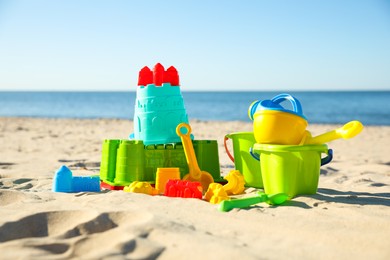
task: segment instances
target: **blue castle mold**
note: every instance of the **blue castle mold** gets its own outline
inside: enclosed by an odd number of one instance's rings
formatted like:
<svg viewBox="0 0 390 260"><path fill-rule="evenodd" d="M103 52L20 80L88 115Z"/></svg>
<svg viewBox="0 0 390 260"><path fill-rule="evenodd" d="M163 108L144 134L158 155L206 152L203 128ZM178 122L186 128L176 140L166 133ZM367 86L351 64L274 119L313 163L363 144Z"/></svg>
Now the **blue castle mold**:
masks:
<svg viewBox="0 0 390 260"><path fill-rule="evenodd" d="M134 123L134 140L143 140L145 145L154 144L163 144L181 142L180 138L176 133L176 126L182 122L189 123L182 95L181 96L180 86L173 86L169 83L163 83L161 87L154 84L149 84L146 86L139 86L137 89L137 94L135 106Z"/></svg>

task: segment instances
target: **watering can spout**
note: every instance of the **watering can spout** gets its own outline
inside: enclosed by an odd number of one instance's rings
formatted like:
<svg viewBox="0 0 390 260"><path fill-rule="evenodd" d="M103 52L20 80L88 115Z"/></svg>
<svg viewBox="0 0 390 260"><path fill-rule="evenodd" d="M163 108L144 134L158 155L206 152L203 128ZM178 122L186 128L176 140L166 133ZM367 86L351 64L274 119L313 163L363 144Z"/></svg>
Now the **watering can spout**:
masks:
<svg viewBox="0 0 390 260"><path fill-rule="evenodd" d="M312 137L310 132L306 131L304 135L300 144L320 144L327 143L334 140L341 138L345 139L349 139L356 136L357 135L363 130L363 125L361 122L354 120L356 121L350 121L340 128L331 131L317 136L316 137Z"/></svg>

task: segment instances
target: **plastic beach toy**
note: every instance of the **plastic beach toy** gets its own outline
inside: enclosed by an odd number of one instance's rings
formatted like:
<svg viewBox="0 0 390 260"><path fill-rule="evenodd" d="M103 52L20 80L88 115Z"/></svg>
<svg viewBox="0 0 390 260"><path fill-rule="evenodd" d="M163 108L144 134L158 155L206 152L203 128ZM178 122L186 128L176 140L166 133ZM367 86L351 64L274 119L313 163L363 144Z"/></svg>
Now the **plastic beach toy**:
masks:
<svg viewBox="0 0 390 260"><path fill-rule="evenodd" d="M228 195L237 195L243 193L243 192L245 189L245 183L244 176L237 170L231 170L224 178L229 182L223 186L224 189Z"/></svg>
<svg viewBox="0 0 390 260"><path fill-rule="evenodd" d="M156 177L156 182L155 186L158 191L158 193L163 194L164 194L165 190L166 184L170 179L173 180L180 180L180 173L179 168L173 167L171 168L157 168Z"/></svg>
<svg viewBox="0 0 390 260"><path fill-rule="evenodd" d="M56 172L54 176L53 183L52 191L57 192L71 192L73 191L72 182L72 178L73 178L71 170L66 166L62 165Z"/></svg>
<svg viewBox="0 0 390 260"><path fill-rule="evenodd" d="M99 176L73 176L72 172L67 166L63 165L56 172L53 181L52 192L64 192L68 193L83 192L100 192L100 180Z"/></svg>
<svg viewBox="0 0 390 260"><path fill-rule="evenodd" d="M118 146L117 151L116 166L114 182L121 186L125 186L128 185L134 181L140 181L145 180L144 165L144 146L142 141L136 140L121 140Z"/></svg>
<svg viewBox="0 0 390 260"><path fill-rule="evenodd" d="M230 200L230 199L223 185L219 183L211 183L207 191L204 196L204 199L209 202L213 204L217 204L224 200Z"/></svg>
<svg viewBox="0 0 390 260"><path fill-rule="evenodd" d="M149 195L156 195L158 194L158 190L154 189L151 185L150 183L146 182L134 181L128 186L124 187L123 192L141 193Z"/></svg>
<svg viewBox="0 0 390 260"><path fill-rule="evenodd" d="M281 145L259 144L254 144L253 151L260 156L262 175L265 193L269 194L286 193L290 199L297 195L310 194L315 194L317 191L320 172L320 166L328 163L332 160L333 156L332 150L328 148L326 144L314 145ZM327 155L323 159L321 156L323 153Z"/></svg>
<svg viewBox="0 0 390 260"><path fill-rule="evenodd" d="M72 192L100 192L101 189L100 184L100 180L99 176L73 176L72 181Z"/></svg>
<svg viewBox="0 0 390 260"><path fill-rule="evenodd" d="M152 183L156 181L156 189L158 184L157 175L158 168L180 168L180 179L189 172L188 166L182 143L173 143L153 145L144 145L142 141L138 140L104 140L102 147L102 155L100 171L100 175L102 187L113 190L121 190L126 186L130 185L134 181L146 181ZM197 160L200 168L212 174L214 180L223 181L222 177L220 173L220 169L217 140L196 140L192 141ZM178 139L180 139L175 132ZM165 187L165 185L158 187Z"/></svg>
<svg viewBox="0 0 390 260"><path fill-rule="evenodd" d="M202 199L202 188L201 183L197 182L182 180L169 180L166 185L164 195L170 197L192 198Z"/></svg>
<svg viewBox="0 0 390 260"><path fill-rule="evenodd" d="M249 187L262 188L263 186L260 167L259 163L250 155L249 151L252 146L256 143L253 132L237 132L225 135L224 140L224 144L226 152L229 157L234 164L236 170L240 171L244 177L245 181L245 185ZM228 148L227 141L231 139L233 146L233 152L234 158L231 154Z"/></svg>
<svg viewBox="0 0 390 260"><path fill-rule="evenodd" d="M315 137L312 137L310 132L308 131L305 132L304 136L301 141L301 144L320 144L327 143L329 142L340 138L347 139L351 138L357 135L363 130L363 126L361 122L357 121L350 121L343 126L332 131L319 135Z"/></svg>
<svg viewBox="0 0 390 260"><path fill-rule="evenodd" d="M204 191L207 191L209 184L215 182L211 174L205 171L201 171L198 165L191 139L190 140L191 128L188 124L184 123L180 123L176 129L176 133L180 136L183 146L185 154L189 169L189 173L183 177L183 180L195 181L200 182ZM184 130L184 132L181 131Z"/></svg>
<svg viewBox="0 0 390 260"><path fill-rule="evenodd" d="M288 195L284 193L280 193L269 195L262 193L258 192L257 196L245 198L229 200L225 200L221 202L218 209L221 211L226 212L231 210L234 208L246 208L251 206L251 205L263 202L266 202L273 205L278 205L283 203L287 200L288 196Z"/></svg>
<svg viewBox="0 0 390 260"><path fill-rule="evenodd" d="M140 72L136 94L136 98L134 114L134 139L143 141L145 145L156 144L163 144L180 142L180 138L175 134L175 127L182 122L189 122L179 84L179 78L177 70L172 66L166 70L160 63L157 63L152 72L148 67L144 67Z"/></svg>
<svg viewBox="0 0 390 260"><path fill-rule="evenodd" d="M237 170L232 170L224 177L228 182L227 184L223 185L219 183L211 183L208 188L207 192L205 194L204 199L209 202L213 204L217 204L224 200L230 200L229 195L237 195L243 193L245 187L245 183L244 178L241 173Z"/></svg>
<svg viewBox="0 0 390 260"><path fill-rule="evenodd" d="M100 167L100 177L102 180L106 180L110 182L113 182L115 177L116 168L117 150L120 143L120 140L109 140L107 139L103 141L102 150L102 157Z"/></svg>
<svg viewBox="0 0 390 260"><path fill-rule="evenodd" d="M302 110L300 102L294 97L288 94L281 94L276 96L271 100L256 101L251 104L248 111L249 116L253 121L254 136L257 143L270 144L281 144L292 145L300 143L305 133L306 128L308 124ZM291 103L293 110L286 109L280 105L284 101L288 101Z"/></svg>

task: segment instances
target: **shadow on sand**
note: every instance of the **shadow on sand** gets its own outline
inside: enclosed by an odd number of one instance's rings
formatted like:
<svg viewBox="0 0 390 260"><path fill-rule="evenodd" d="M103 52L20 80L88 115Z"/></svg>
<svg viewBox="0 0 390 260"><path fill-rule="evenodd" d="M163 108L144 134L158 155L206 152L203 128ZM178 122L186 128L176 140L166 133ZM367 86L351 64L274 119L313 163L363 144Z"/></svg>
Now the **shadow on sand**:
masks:
<svg viewBox="0 0 390 260"><path fill-rule="evenodd" d="M390 193L372 193L364 192L344 191L340 191L331 189L319 188L316 194L312 196L313 198L324 201L329 202L349 204L358 205L373 205L390 206Z"/></svg>
<svg viewBox="0 0 390 260"><path fill-rule="evenodd" d="M316 202L312 205L308 205L306 202L298 201L293 199L275 207L281 206L294 207L299 207L303 208L308 209L315 207L323 202L343 204L358 205L364 206L365 205L369 205L390 206L390 193L372 193L364 192L344 191L340 191L331 189L319 188L316 195L301 195L297 197L309 197L317 200L321 202Z"/></svg>

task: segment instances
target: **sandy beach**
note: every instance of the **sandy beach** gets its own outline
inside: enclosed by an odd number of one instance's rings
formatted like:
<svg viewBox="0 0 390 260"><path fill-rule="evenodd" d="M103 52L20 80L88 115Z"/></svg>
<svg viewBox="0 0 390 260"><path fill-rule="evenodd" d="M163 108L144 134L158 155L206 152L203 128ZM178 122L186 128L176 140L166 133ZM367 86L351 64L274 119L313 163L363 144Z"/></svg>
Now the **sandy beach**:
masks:
<svg viewBox="0 0 390 260"><path fill-rule="evenodd" d="M366 126L361 134L350 140L337 140L328 144L334 151L334 158L332 162L322 167L317 195L299 196L279 206L272 206L262 202L248 209L234 209L229 212L218 212L217 206L201 200L164 197L105 190L100 192L56 193L51 191L54 173L62 165L68 166L75 175L85 176L99 173L102 141L106 139L125 139L133 130L133 123L127 120L101 119L62 119L0 118L0 259L64 259L68 258L91 259L306 259L390 259L390 126ZM251 122L218 122L190 120L195 140L218 140L221 174L226 174L234 167L223 148L223 138L227 133L252 130ZM341 125L309 125L308 129L315 135L337 128ZM254 189L248 188L245 192L250 193Z"/></svg>

